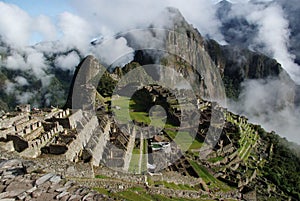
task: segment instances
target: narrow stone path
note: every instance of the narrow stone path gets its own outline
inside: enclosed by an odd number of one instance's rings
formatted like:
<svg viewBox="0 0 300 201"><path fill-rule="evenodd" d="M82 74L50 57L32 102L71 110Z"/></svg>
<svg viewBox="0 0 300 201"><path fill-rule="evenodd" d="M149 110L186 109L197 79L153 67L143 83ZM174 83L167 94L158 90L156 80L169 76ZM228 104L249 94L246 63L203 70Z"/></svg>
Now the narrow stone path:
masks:
<svg viewBox="0 0 300 201"><path fill-rule="evenodd" d="M140 175L141 171L142 164L143 154L143 150L144 144L143 133L141 133L140 136L140 155L138 168L138 172Z"/></svg>

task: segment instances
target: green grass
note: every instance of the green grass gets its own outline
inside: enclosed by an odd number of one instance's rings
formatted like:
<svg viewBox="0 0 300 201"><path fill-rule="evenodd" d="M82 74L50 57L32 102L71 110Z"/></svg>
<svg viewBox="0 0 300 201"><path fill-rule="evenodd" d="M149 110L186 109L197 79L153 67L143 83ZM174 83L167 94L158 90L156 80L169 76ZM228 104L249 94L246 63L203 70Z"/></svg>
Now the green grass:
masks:
<svg viewBox="0 0 300 201"><path fill-rule="evenodd" d="M132 150L132 154L140 154L140 148L135 148Z"/></svg>
<svg viewBox="0 0 300 201"><path fill-rule="evenodd" d="M208 159L208 161L214 163L218 161L220 161L224 159L224 157L219 156L217 157Z"/></svg>
<svg viewBox="0 0 300 201"><path fill-rule="evenodd" d="M192 166L200 177L207 183L208 182L215 182L216 180L207 170L196 162L194 161L189 161Z"/></svg>
<svg viewBox="0 0 300 201"><path fill-rule="evenodd" d="M96 187L92 189L94 190L100 193L100 194L109 195L110 193L104 188L103 188Z"/></svg>
<svg viewBox="0 0 300 201"><path fill-rule="evenodd" d="M95 178L99 179L103 179L110 178L104 175L96 175Z"/></svg>
<svg viewBox="0 0 300 201"><path fill-rule="evenodd" d="M176 184L173 182L169 182L171 183L164 181L154 181L150 178L152 177L147 177L147 181L149 186L156 186L154 185L160 186L160 185L165 187L166 188L177 190L199 190L195 188L185 184Z"/></svg>
<svg viewBox="0 0 300 201"><path fill-rule="evenodd" d="M142 162L141 167L142 165L141 170L142 174L143 172L147 172L147 161L148 163L147 159L148 161L147 156L148 158L147 153L148 153L147 148L148 144L147 139L142 140L144 141L143 146L143 151Z"/></svg>
<svg viewBox="0 0 300 201"><path fill-rule="evenodd" d="M190 163L195 170L199 176L200 177L201 177L206 184L210 183L209 188L214 187L216 187L222 190L223 191L228 191L232 190L229 186L215 178L214 176L210 174L206 168L200 165L196 162L191 160L189 160Z"/></svg>
<svg viewBox="0 0 300 201"><path fill-rule="evenodd" d="M241 132L241 137L238 142L240 146L238 150L239 156L242 160L247 161L250 155L253 148L252 148L255 144L259 137L255 130L247 124L245 125L240 123L233 119L233 117L228 113L226 117L228 121L238 126L239 130L240 134Z"/></svg>
<svg viewBox="0 0 300 201"><path fill-rule="evenodd" d="M189 150L196 149L200 149L202 147L203 143L204 142L200 142L196 139L195 139L189 148Z"/></svg>
<svg viewBox="0 0 300 201"><path fill-rule="evenodd" d="M132 119L130 119L129 110L130 99L126 97L115 97L111 99L112 103L112 106L118 106L122 109L119 110L112 108L113 113L114 113L116 120L120 123L126 123Z"/></svg>
<svg viewBox="0 0 300 201"><path fill-rule="evenodd" d="M183 150L187 150L198 149L202 147L203 143L198 141L199 140L193 139L193 138L188 132L182 131L177 132L175 129L176 129L176 127L170 124L166 124L165 128L166 128L165 130L168 136L175 141L178 146Z"/></svg>
<svg viewBox="0 0 300 201"><path fill-rule="evenodd" d="M143 200L148 201L152 201L152 196L148 194L144 193L139 193L131 191L124 191L117 194L124 199L128 200L129 201L139 201Z"/></svg>
<svg viewBox="0 0 300 201"><path fill-rule="evenodd" d="M115 115L117 121L121 123L126 123L130 121L134 120L137 122L144 123L149 125L150 124L156 127L163 128L165 124L165 119L163 118L156 117L155 115L150 119L147 112L135 111L133 110L133 106L134 104L136 108L135 102L128 97L124 97L120 96L121 97L114 97L112 100L112 106L119 106L120 108L119 110L115 108L112 109Z"/></svg>
<svg viewBox="0 0 300 201"><path fill-rule="evenodd" d="M129 111L130 117L131 119L141 123L144 123L149 125L151 122L150 118L148 117L146 112L136 112L130 109L130 113Z"/></svg>
<svg viewBox="0 0 300 201"><path fill-rule="evenodd" d="M131 162L130 160L130 162L128 171L134 173L139 173L139 167L140 153L140 149L138 148L134 148L132 152Z"/></svg>
<svg viewBox="0 0 300 201"><path fill-rule="evenodd" d="M200 201L202 200L209 201L213 200L207 198L207 195L203 195L201 198L195 199L169 197L158 194L149 194L144 188L140 187L133 187L121 192L116 193L112 193L107 190L103 188L93 188L93 190L95 190L102 194L104 194L116 200L135 201L183 201ZM189 190L187 189L182 189L185 190Z"/></svg>
<svg viewBox="0 0 300 201"><path fill-rule="evenodd" d="M169 124L166 124L165 129L166 127L165 131L170 138L173 139L176 137L177 133L177 131L175 131L175 128L177 128Z"/></svg>

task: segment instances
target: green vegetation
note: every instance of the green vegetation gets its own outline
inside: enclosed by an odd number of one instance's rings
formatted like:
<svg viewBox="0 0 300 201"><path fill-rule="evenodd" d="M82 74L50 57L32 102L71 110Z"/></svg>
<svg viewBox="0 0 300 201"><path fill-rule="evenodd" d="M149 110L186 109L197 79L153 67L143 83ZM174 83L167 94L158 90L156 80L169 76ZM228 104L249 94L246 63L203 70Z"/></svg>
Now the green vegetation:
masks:
<svg viewBox="0 0 300 201"><path fill-rule="evenodd" d="M254 160L254 164L246 163L248 167L249 170L252 168L258 168L258 177L262 177L264 179L268 179L268 185L273 186L279 188L275 191L282 192L287 195L292 196L296 200L300 200L300 176L299 174L300 170L299 155L300 152L298 148L293 149L290 147L296 147L288 143L287 140L281 138L273 132L269 133L257 125L253 125L246 122L242 123L237 121L233 119L231 115L227 115L227 120L235 125L239 128L238 151L239 156L245 162L249 161L249 156L257 160L256 162ZM253 152L253 148L258 141L262 141L260 143L267 147L266 153L257 153ZM249 176L252 174L252 170L245 173ZM262 158L258 154L262 154L265 156ZM262 161L258 161L259 157Z"/></svg>
<svg viewBox="0 0 300 201"><path fill-rule="evenodd" d="M194 139L194 140L190 147L189 146L189 150L196 149L200 149L202 147L203 143L204 142L200 142L198 139Z"/></svg>
<svg viewBox="0 0 300 201"><path fill-rule="evenodd" d="M113 79L107 71L105 71L105 72L100 79L99 83L97 87L97 91L104 97L112 96L112 95L117 83L117 81Z"/></svg>
<svg viewBox="0 0 300 201"><path fill-rule="evenodd" d="M140 149L138 148L134 148L132 152L131 162L130 160L130 162L128 171L134 173L139 173L139 169L140 153Z"/></svg>
<svg viewBox="0 0 300 201"><path fill-rule="evenodd" d="M103 179L110 178L104 175L96 175L95 178L99 179Z"/></svg>
<svg viewBox="0 0 300 201"><path fill-rule="evenodd" d="M256 143L259 138L259 136L255 129L251 127L251 125L247 123L236 122L238 121L236 120L234 120L232 116L228 112L226 119L227 117L227 121L231 122L234 126L235 124L239 130L239 135L237 135L241 138L238 140L238 144L239 148L238 150L239 156L242 160L247 161L248 157L249 157L252 150Z"/></svg>
<svg viewBox="0 0 300 201"><path fill-rule="evenodd" d="M190 163L198 175L202 178L205 183L209 185L209 188L213 188L215 187L223 191L228 191L233 190L229 186L215 178L214 176L209 173L207 169L199 164L195 161L189 160Z"/></svg>
<svg viewBox="0 0 300 201"><path fill-rule="evenodd" d="M241 81L237 79L234 79L225 75L223 78L223 81L225 89L226 97L233 100L237 101L238 100L241 89L240 88L240 83Z"/></svg>
<svg viewBox="0 0 300 201"><path fill-rule="evenodd" d="M148 150L147 151L148 146L148 142L147 139L143 139L143 153L142 158L141 169L141 173L143 173L147 172L148 154L147 156Z"/></svg>
<svg viewBox="0 0 300 201"><path fill-rule="evenodd" d="M143 112L135 111L130 107L135 104L133 100L127 97L121 96L120 97L114 96L112 99L112 106L119 107L121 108L119 109L113 109L113 111L115 114L116 120L120 122L121 123L126 123L129 121L134 120L137 122L142 122L148 124L151 122L149 117L148 117L146 112Z"/></svg>
<svg viewBox="0 0 300 201"><path fill-rule="evenodd" d="M163 128L165 124L165 117L161 118L160 115L155 115L155 113L152 114L151 119L149 116L148 112L144 111L146 106L141 106L140 104L136 103L134 99L131 99L127 97L121 96L114 96L112 99L112 106L115 107L119 107L118 109L114 108L113 111L117 120L122 123L126 123L129 121L134 120L135 122L144 123L148 125L155 126L153 127Z"/></svg>
<svg viewBox="0 0 300 201"><path fill-rule="evenodd" d="M168 136L176 142L183 150L187 150L198 149L202 147L203 143L198 140L193 138L188 132L177 132L177 127L168 123L165 125L165 129L164 129Z"/></svg>
<svg viewBox="0 0 300 201"><path fill-rule="evenodd" d="M177 190L198 190L198 188L192 187L188 185L180 184L176 184L173 182L170 183L165 181L151 181L151 185L156 186L164 186L165 188Z"/></svg>
<svg viewBox="0 0 300 201"><path fill-rule="evenodd" d="M193 138L188 132L184 132L179 131L176 135L174 139L174 140L179 147L183 150L187 150L198 149L203 145L203 143L198 141L198 140Z"/></svg>
<svg viewBox="0 0 300 201"><path fill-rule="evenodd" d="M160 200L167 201L199 201L204 200L209 201L212 199L207 199L205 195L202 197L204 198L196 199L179 198L173 197L169 197L157 194L149 194L144 188L140 187L133 187L135 188L130 188L124 191L119 192L115 193L109 191L103 188L95 188L93 189L99 192L117 200L132 201L162 201Z"/></svg>
<svg viewBox="0 0 300 201"><path fill-rule="evenodd" d="M214 163L220 161L224 159L224 157L219 156L217 157L216 157L208 159L208 161Z"/></svg>
<svg viewBox="0 0 300 201"><path fill-rule="evenodd" d="M294 152L285 145L285 140L281 138L277 135L273 133L267 133L261 130L260 129L260 133L264 137L264 141L267 143L273 144L273 149L269 151L271 152L271 157L265 165L263 169L263 175L272 182L276 185L283 191L297 200L300 200L300 164L299 159Z"/></svg>
<svg viewBox="0 0 300 201"><path fill-rule="evenodd" d="M173 139L176 137L177 133L177 127L167 122L165 126L165 131L170 138Z"/></svg>

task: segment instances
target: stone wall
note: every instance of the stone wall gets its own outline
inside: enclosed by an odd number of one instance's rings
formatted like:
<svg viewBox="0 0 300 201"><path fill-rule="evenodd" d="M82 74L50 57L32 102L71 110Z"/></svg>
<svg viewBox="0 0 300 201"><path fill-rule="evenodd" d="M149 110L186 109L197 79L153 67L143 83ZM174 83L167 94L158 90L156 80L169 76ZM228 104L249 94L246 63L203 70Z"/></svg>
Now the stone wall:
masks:
<svg viewBox="0 0 300 201"><path fill-rule="evenodd" d="M4 130L0 130L0 138L6 139L7 138L7 134L8 135L15 132L15 128L14 127L10 127Z"/></svg>
<svg viewBox="0 0 300 201"><path fill-rule="evenodd" d="M89 152L92 157L92 164L95 166L99 166L101 160L103 155L104 150L106 145L109 140L110 135L109 134L111 128L111 124L109 120L107 118L103 118L99 126L95 131L87 144L85 148L85 150Z"/></svg>
<svg viewBox="0 0 300 201"><path fill-rule="evenodd" d="M55 118L59 119L68 117L70 114L70 110L67 108L66 110L62 110L55 114L54 117Z"/></svg>
<svg viewBox="0 0 300 201"><path fill-rule="evenodd" d="M199 191L187 190L178 190L162 188L154 187L152 187L148 189L148 192L152 194L161 194L168 197L181 198L196 199L202 197L200 196L208 195L208 193L203 191Z"/></svg>
<svg viewBox="0 0 300 201"><path fill-rule="evenodd" d="M145 182L145 177L146 176L137 174L137 175L127 173L114 170L109 168L105 166L101 167L94 167L94 174L97 175L101 175L117 179L125 181L128 181L133 182L139 184L144 184Z"/></svg>
<svg viewBox="0 0 300 201"><path fill-rule="evenodd" d="M153 181L165 181L169 183L181 184L185 184L190 186L194 186L199 184L204 182L203 181L201 178L197 178L189 176L184 176L176 172L166 172L161 175L157 175L149 176L149 178Z"/></svg>
<svg viewBox="0 0 300 201"><path fill-rule="evenodd" d="M0 129L8 128L11 127L16 121L16 123L23 120L24 121L28 121L29 119L29 118L28 114L22 113L19 114L13 117L9 117L5 116L0 119Z"/></svg>
<svg viewBox="0 0 300 201"><path fill-rule="evenodd" d="M6 151L10 152L15 151L14 146L12 141L7 141L9 142L0 142L0 147Z"/></svg>
<svg viewBox="0 0 300 201"><path fill-rule="evenodd" d="M12 134L14 135L9 134L8 136L7 134L7 140L9 141L13 141L14 147L15 150L19 152L23 151L24 149L28 148L29 144L28 146L28 142L21 137L17 135Z"/></svg>
<svg viewBox="0 0 300 201"><path fill-rule="evenodd" d="M75 123L77 124L76 129L77 127L77 132L78 134L76 139L68 146L68 150L65 155L66 159L70 161L75 161L77 160L81 150L86 146L94 132L98 126L99 125L98 120L96 116L91 117L91 119L84 119L81 109L77 111L81 111L81 112L77 113L77 115L72 118L72 121L70 116L70 122ZM83 121L87 121L87 123L83 125L82 123ZM78 121L77 121L81 115L83 118ZM76 120L77 122L73 122Z"/></svg>
<svg viewBox="0 0 300 201"><path fill-rule="evenodd" d="M130 132L129 141L127 147L127 149L125 153L124 160L124 165L123 170L128 171L129 165L131 160L132 154L133 148L134 150L135 142L136 133L136 129L135 126L132 130L131 134Z"/></svg>
<svg viewBox="0 0 300 201"><path fill-rule="evenodd" d="M82 121L83 117L83 113L82 110L74 110L72 114L70 115L69 116L70 112L67 108L67 110L56 113L50 121L54 122L58 121L57 122L65 128L69 129L73 129L76 128L78 122Z"/></svg>
<svg viewBox="0 0 300 201"><path fill-rule="evenodd" d="M29 142L28 148L21 153L22 156L31 158L35 158L41 154L41 148L45 146L46 144L50 142L53 137L60 132L61 132L64 130L62 126L57 123L56 123L54 127L50 130L46 132L40 134L39 138L34 139L34 140Z"/></svg>
<svg viewBox="0 0 300 201"><path fill-rule="evenodd" d="M12 160L7 160L0 158L0 178L1 182L0 187L0 200L6 201L19 200L41 201L42 200L46 201L53 200L104 200L113 200L106 195L102 195L84 186L81 186L75 182L70 180L69 181L62 175L57 172L53 173L47 173L37 174L30 171L31 167L28 164L35 165L33 161L26 161L14 159ZM45 165L49 165L49 163Z"/></svg>

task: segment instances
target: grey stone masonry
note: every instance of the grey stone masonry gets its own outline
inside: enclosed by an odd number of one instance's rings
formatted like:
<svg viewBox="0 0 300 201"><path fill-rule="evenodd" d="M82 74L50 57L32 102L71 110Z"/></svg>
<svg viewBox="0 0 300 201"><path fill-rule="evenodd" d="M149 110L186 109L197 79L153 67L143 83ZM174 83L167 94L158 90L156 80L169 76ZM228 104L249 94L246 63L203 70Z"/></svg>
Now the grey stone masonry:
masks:
<svg viewBox="0 0 300 201"><path fill-rule="evenodd" d="M92 158L92 162L94 166L99 166L100 162L102 159L103 153L106 145L109 140L109 133L111 128L111 124L108 118L103 118L99 126L94 132L92 136L86 146L85 149L86 150L91 154Z"/></svg>
<svg viewBox="0 0 300 201"><path fill-rule="evenodd" d="M99 124L96 116L92 116L91 119L87 120L88 121L82 128L78 128L77 131L78 134L76 139L68 146L68 150L65 155L65 156L67 160L74 161L78 160L79 155L81 150L86 146L93 134L96 130Z"/></svg>
<svg viewBox="0 0 300 201"><path fill-rule="evenodd" d="M15 159L11 160L4 160L0 159L0 200L23 200L38 201L45 200L43 201L60 200L113 200L105 195L100 194L94 191L87 187L81 186L73 181L68 181L58 174L54 173L39 174L33 173L28 174L25 165L23 161Z"/></svg>

